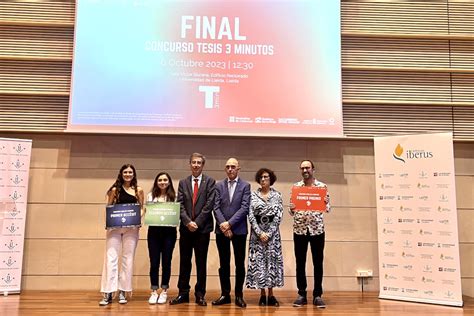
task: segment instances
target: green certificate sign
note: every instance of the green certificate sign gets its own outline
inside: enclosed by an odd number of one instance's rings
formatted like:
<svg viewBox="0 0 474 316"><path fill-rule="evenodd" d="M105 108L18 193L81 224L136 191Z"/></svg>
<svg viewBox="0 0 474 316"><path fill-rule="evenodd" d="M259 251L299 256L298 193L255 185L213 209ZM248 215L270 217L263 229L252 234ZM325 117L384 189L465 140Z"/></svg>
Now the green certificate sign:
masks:
<svg viewBox="0 0 474 316"><path fill-rule="evenodd" d="M154 226L168 226L177 227L179 223L180 211L180 203L173 202L169 202L163 203L159 202L157 203L148 203L146 206L146 211L144 221L145 225Z"/></svg>

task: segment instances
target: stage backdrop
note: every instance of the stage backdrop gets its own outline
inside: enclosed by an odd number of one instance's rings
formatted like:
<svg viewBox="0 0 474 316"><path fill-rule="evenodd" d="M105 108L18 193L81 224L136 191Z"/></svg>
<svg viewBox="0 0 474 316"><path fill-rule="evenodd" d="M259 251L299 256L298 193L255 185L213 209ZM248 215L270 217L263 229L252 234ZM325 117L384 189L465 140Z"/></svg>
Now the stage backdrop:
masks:
<svg viewBox="0 0 474 316"><path fill-rule="evenodd" d="M462 306L458 232L452 133L431 134L387 137L382 137L374 139L376 184L380 288L380 298L394 299L430 303Z"/></svg>
<svg viewBox="0 0 474 316"><path fill-rule="evenodd" d="M170 0L151 1L147 0L78 0L76 7L74 52L68 131L138 133L197 134L267 136L342 136L341 57L340 32L340 0L200 0L192 1Z"/></svg>
<svg viewBox="0 0 474 316"><path fill-rule="evenodd" d="M0 245L0 292L16 293L20 292L21 284L22 267L27 198L29 170L32 144L31 140L0 138Z"/></svg>

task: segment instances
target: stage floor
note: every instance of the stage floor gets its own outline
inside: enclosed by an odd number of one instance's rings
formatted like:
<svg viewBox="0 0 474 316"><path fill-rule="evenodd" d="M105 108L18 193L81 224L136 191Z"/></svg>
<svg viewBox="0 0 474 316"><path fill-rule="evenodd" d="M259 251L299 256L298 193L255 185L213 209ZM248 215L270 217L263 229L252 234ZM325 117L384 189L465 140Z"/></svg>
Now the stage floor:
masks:
<svg viewBox="0 0 474 316"><path fill-rule="evenodd" d="M131 315L136 316L160 313L168 315L263 315L339 315L397 315L435 316L444 315L474 315L474 298L464 296L464 307L455 307L377 299L378 293L374 292L326 292L323 297L327 305L326 309L318 309L311 304L300 308L292 307L292 303L296 296L293 292L275 290L275 295L280 302L280 307L258 307L259 291L253 290L247 290L244 295L248 305L244 310L232 304L220 306L212 306L211 301L217 298L219 293L214 291L207 294L208 306L204 307L197 306L192 299L192 303L173 306L167 304L161 305L148 305L149 292L136 292L126 305L119 305L115 299L112 304L105 307L99 307L100 294L96 292L64 291L25 291L20 295L0 296L0 315L5 316L30 315L47 315L51 316L62 315L117 315L124 316ZM170 290L170 296L174 297L176 293Z"/></svg>

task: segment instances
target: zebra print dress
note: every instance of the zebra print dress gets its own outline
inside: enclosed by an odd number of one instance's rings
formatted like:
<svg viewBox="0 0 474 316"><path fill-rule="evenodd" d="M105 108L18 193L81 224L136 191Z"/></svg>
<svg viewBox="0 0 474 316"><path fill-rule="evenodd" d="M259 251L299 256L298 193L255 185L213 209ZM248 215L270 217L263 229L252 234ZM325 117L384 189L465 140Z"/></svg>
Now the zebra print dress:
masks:
<svg viewBox="0 0 474 316"><path fill-rule="evenodd" d="M251 193L251 199L249 215L249 221L251 225L251 230L249 244L249 248L248 269L246 281L246 287L254 289L258 289L280 287L284 286L284 271L281 238L279 228L283 213L283 206L281 193L271 188L266 202L262 197L259 189ZM263 232L269 234L270 238L266 244L261 241L258 236Z"/></svg>

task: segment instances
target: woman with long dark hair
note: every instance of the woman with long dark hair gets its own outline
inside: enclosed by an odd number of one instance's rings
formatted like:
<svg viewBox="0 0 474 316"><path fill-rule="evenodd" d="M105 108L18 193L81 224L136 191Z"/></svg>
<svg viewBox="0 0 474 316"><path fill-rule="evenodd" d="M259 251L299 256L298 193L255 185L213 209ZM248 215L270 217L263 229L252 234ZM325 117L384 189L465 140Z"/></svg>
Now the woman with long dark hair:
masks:
<svg viewBox="0 0 474 316"><path fill-rule="evenodd" d="M167 293L169 286L169 282L171 274L171 265L172 255L177 238L177 231L175 227L153 226L149 226L147 237L150 262L150 280L152 293L149 299L149 304L163 304L167 302ZM160 172L156 177L151 191L147 196L147 202L175 202L176 198L176 194L171 177L167 172ZM160 257L162 266L162 274L161 287L159 284L159 277ZM159 286L162 292L158 293Z"/></svg>
<svg viewBox="0 0 474 316"><path fill-rule="evenodd" d="M133 265L135 252L139 237L139 227L120 227L122 228L107 229L106 240L106 252L102 274L101 287L103 298L98 305L105 306L112 302L113 293L119 290L119 304L127 304L127 293L132 293L132 287ZM132 204L137 203L141 205L141 215L143 215L144 193L143 189L137 185L137 175L134 166L130 164L126 164L121 167L115 183L111 186L107 192L107 205L120 204ZM118 265L119 259L119 255L121 255L121 265L120 270Z"/></svg>

